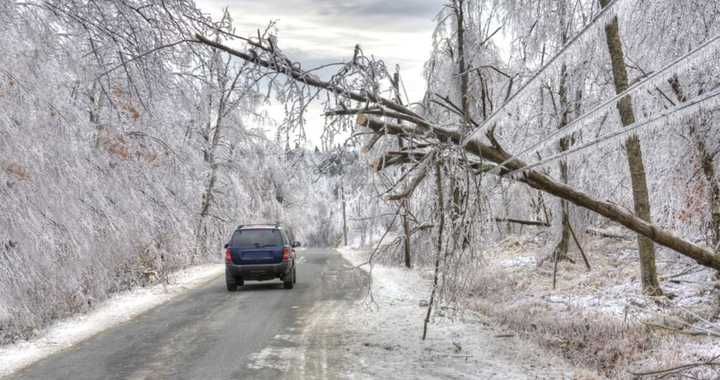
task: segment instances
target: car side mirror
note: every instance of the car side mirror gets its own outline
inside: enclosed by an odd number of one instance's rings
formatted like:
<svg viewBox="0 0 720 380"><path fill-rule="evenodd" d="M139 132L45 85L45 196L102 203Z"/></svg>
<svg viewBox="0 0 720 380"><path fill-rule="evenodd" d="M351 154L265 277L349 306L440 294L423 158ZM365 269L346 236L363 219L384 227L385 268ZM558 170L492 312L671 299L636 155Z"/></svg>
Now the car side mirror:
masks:
<svg viewBox="0 0 720 380"><path fill-rule="evenodd" d="M294 248L302 246L300 245L302 244L298 241L296 241L292 243L292 247Z"/></svg>

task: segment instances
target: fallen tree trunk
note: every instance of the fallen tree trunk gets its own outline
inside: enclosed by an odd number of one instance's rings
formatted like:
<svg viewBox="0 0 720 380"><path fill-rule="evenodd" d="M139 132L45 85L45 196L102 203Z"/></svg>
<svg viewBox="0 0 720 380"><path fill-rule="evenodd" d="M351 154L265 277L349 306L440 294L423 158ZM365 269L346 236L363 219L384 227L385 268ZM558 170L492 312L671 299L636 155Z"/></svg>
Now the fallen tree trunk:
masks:
<svg viewBox="0 0 720 380"><path fill-rule="evenodd" d="M237 50L199 34L195 34L197 41L225 52L249 62L257 65L288 76L298 81L317 88L321 88L329 91L338 96L365 103L369 101L383 106L395 111L414 117L420 117L406 107L385 98L367 92L361 93L350 91L341 87L321 80L315 76L303 71L297 66L286 60L282 59L269 60L259 57L256 52L248 53ZM270 52L274 53L274 49L268 48Z"/></svg>
<svg viewBox="0 0 720 380"><path fill-rule="evenodd" d="M683 239L642 219L610 202L596 200L587 194L576 190L541 173L533 170L526 170L521 181L529 186L568 201L576 205L595 212L626 227L631 230L648 238L657 243L695 260L698 264L720 270L720 256L714 255L711 251ZM466 152L486 160L499 164L508 161L501 170L500 176L515 170L522 170L527 164L517 159L512 159L511 155L499 148L484 144L474 137L466 143L464 148ZM416 133L434 135L440 142L457 144L461 144L463 140L463 134L458 131L424 123ZM357 118L358 124L379 133L386 133L390 134L402 129L378 119L361 114ZM403 130L406 134L409 127L405 126Z"/></svg>
<svg viewBox="0 0 720 380"><path fill-rule="evenodd" d="M495 218L495 221L499 223L506 223L517 224L525 226L550 227L552 226L548 223L546 222L532 221L522 220L510 218Z"/></svg>
<svg viewBox="0 0 720 380"><path fill-rule="evenodd" d="M598 228L588 227L585 232L590 235L592 235L603 238L608 238L622 240L632 240L633 238L632 236L619 234L620 233L614 233L611 231L606 231Z"/></svg>
<svg viewBox="0 0 720 380"><path fill-rule="evenodd" d="M433 125L405 106L371 93L350 91L335 84L323 81L303 71L283 56L273 56L274 59L263 59L255 53L245 53L216 42L200 35L196 35L197 41L223 51L264 68L286 75L298 81L314 87L324 89L338 96L370 105L374 104L396 112L385 112L386 116L411 122L414 126L390 123L368 115L358 114L357 123L368 128L381 135L418 135L426 137L433 137L440 142L462 146L466 152L480 158L503 166L498 173L502 176L516 170L523 170L527 165L503 150L497 142L490 136L493 145L484 144L476 136L463 144L464 134L460 131ZM610 202L596 200L587 194L574 189L534 170L525 170L523 176L517 180L546 193L550 194L597 213L657 243L693 259L699 264L720 271L720 255L716 256L709 250L687 241L642 219ZM272 47L264 50L269 53L276 54ZM363 112L358 109L351 113Z"/></svg>

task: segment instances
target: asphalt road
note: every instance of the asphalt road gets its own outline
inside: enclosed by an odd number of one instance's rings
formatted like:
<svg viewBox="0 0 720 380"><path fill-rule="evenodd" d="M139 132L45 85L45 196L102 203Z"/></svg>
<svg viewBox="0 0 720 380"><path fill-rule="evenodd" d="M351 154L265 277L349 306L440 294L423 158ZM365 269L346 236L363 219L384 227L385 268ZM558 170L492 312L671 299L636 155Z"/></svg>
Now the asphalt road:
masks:
<svg viewBox="0 0 720 380"><path fill-rule="evenodd" d="M225 379L335 378L333 367L339 365L330 359L327 351L334 350L332 332L307 334L308 329L321 330L322 318L333 313L327 307L337 307L363 296L367 279L361 271L347 270L350 266L335 251L310 249L299 252L298 281L293 290L284 290L279 280L271 282L248 282L239 292L226 292L223 276L204 286L191 291L145 313L133 320L95 336L70 349L51 356L13 375L7 379Z"/></svg>

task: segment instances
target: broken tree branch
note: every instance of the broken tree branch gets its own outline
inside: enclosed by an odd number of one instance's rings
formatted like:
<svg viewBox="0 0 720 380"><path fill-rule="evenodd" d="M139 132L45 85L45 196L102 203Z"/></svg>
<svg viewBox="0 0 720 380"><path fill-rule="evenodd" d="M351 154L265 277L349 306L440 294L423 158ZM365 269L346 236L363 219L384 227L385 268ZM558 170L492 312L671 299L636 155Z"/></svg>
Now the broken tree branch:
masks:
<svg viewBox="0 0 720 380"><path fill-rule="evenodd" d="M386 200L391 201L397 201L404 200L410 197L417 188L424 180L427 174L427 168L429 159L433 154L427 154L423 161L418 167L419 173L413 177L411 181L407 185L403 191L397 194L389 195L386 198Z"/></svg>
<svg viewBox="0 0 720 380"><path fill-rule="evenodd" d="M533 188L558 197L581 207L597 213L639 234L647 237L657 243L695 260L698 264L720 270L720 256L716 256L709 250L674 235L670 232L663 229L642 219L610 202L598 200L565 184L561 183L542 173L534 170L524 171L522 181ZM484 144L478 138L472 138L465 144L464 149L467 153L498 164L505 163L504 167L499 171L499 175L504 175L508 172L527 166L524 162L518 159L512 159L510 154L498 148ZM423 135L432 135L441 142L458 145L462 143L463 134L458 131L438 126L423 126L417 125L417 133ZM357 119L358 124L373 129L383 124L387 133L391 134L396 131L411 133L412 126L404 126L404 130L399 126L375 120L371 117L360 114Z"/></svg>
<svg viewBox="0 0 720 380"><path fill-rule="evenodd" d="M530 226L547 227L551 227L550 223L535 221L530 221L508 218L495 218L495 221L501 223L508 223L524 225Z"/></svg>
<svg viewBox="0 0 720 380"><path fill-rule="evenodd" d="M720 367L720 362L716 361L719 357L715 357L709 360L701 362L687 364L670 368L651 371L645 372L630 372L633 376L640 377L654 376L663 375L663 376L699 367Z"/></svg>
<svg viewBox="0 0 720 380"><path fill-rule="evenodd" d="M591 267L589 261L583 248L576 235L571 223L568 223L568 227L571 233L571 235L579 250L583 259L585 264L588 271L591 271Z"/></svg>
<svg viewBox="0 0 720 380"><path fill-rule="evenodd" d="M196 34L195 38L202 43L257 65L286 75L293 79L311 86L327 90L339 96L360 102L370 102L378 104L398 112L405 114L419 117L416 113L405 107L389 100L371 93L366 92L362 93L351 91L334 84L327 82L321 80L315 76L303 71L294 64L288 63L285 59L272 61L262 58L256 54L247 53L229 47L221 43L212 40L200 34Z"/></svg>
<svg viewBox="0 0 720 380"><path fill-rule="evenodd" d="M425 152L407 152L403 151L399 152L395 151L386 152L384 156L380 159L373 162L372 165L375 171L381 171L392 166L394 166L411 163L418 163L425 159L427 155Z"/></svg>

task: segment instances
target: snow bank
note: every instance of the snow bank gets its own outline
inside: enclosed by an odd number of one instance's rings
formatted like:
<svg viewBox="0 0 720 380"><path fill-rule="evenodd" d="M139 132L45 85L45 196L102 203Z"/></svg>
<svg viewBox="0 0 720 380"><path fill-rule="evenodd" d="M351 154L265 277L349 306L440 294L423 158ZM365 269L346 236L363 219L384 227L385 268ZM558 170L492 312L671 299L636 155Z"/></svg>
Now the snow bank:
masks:
<svg viewBox="0 0 720 380"><path fill-rule="evenodd" d="M38 338L0 347L0 377L6 376L43 358L68 348L105 330L132 319L141 314L185 292L190 289L198 287L220 276L224 270L224 266L215 264L190 267L170 275L168 284L159 284L151 287L138 289L118 294L101 304L92 312L65 320L56 323L42 332Z"/></svg>
<svg viewBox="0 0 720 380"><path fill-rule="evenodd" d="M344 248L339 250L344 257L354 265L367 270L371 275L371 288L365 300L356 303L344 313L345 320L338 324L346 330L345 334L354 337L346 342L346 362L349 366L347 373L350 378L388 378L394 376L405 378L465 378L502 379L571 378L578 373L557 357L542 351L506 332L498 330L489 324L488 320L477 314L458 311L439 304L429 326L427 341L422 340L423 321L427 310L426 304L432 287L431 273L426 271L376 265L369 267L366 263L369 252L352 248Z"/></svg>

